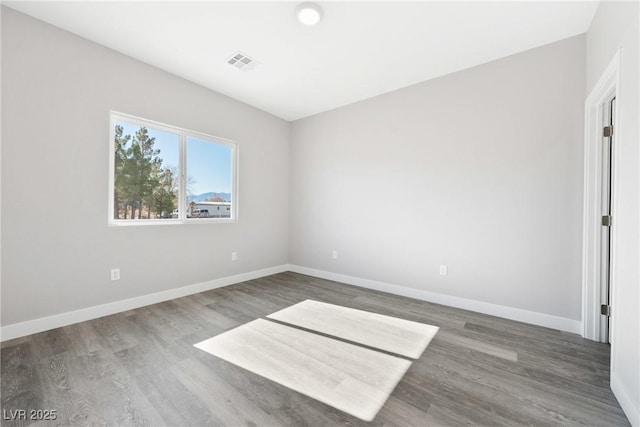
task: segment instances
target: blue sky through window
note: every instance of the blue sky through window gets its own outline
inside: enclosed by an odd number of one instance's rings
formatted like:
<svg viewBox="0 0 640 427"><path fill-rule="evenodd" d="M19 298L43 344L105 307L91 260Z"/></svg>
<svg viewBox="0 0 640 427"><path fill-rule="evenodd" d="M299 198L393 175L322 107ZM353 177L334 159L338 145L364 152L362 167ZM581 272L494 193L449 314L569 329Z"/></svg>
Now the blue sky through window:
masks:
<svg viewBox="0 0 640 427"><path fill-rule="evenodd" d="M214 143L187 136L187 176L190 177L188 187L193 196L209 192L226 193L231 193L231 161L232 152L231 147L223 144ZM162 167L178 170L179 162L179 134L159 130L147 126L149 136L155 138L154 148L160 149L160 156L163 160ZM140 125L117 120L114 124L122 126L124 135L132 135L132 140Z"/></svg>
<svg viewBox="0 0 640 427"><path fill-rule="evenodd" d="M231 148L226 145L208 142L192 137L187 137L187 175L196 181L193 183L187 183L193 194L201 194L209 192L218 192L231 193Z"/></svg>

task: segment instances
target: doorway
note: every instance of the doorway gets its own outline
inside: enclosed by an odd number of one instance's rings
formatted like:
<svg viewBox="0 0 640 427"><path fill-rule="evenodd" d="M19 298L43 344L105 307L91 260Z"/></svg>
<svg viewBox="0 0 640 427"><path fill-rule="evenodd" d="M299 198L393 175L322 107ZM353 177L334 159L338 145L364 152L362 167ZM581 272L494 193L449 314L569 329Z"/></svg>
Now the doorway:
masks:
<svg viewBox="0 0 640 427"><path fill-rule="evenodd" d="M615 218L610 214L615 213L617 204L616 187L616 156L615 139L621 135L620 126L616 119L619 96L619 74L621 53L619 50L614 56L586 100L585 105L584 185L583 250L582 275L583 283L582 314L583 338L601 342L610 342L612 354L616 351L615 337L616 325L615 311L616 297L616 235Z"/></svg>

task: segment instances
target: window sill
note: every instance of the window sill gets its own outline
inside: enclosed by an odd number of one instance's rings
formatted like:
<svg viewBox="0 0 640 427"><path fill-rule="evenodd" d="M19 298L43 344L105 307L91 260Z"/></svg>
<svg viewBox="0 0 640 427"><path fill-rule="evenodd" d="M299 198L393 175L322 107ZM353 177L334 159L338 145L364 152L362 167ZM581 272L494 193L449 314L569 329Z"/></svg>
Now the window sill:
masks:
<svg viewBox="0 0 640 427"><path fill-rule="evenodd" d="M132 220L110 220L108 224L111 227L147 226L181 225L204 224L218 224L233 223L237 222L237 218L206 218L192 219L191 218L184 220Z"/></svg>

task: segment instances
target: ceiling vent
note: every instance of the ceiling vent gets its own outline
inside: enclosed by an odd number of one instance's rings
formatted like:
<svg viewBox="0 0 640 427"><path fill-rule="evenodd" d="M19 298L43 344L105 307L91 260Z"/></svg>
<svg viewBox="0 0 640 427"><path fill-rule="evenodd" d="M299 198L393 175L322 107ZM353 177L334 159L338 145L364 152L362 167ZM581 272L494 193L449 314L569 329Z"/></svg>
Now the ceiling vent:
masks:
<svg viewBox="0 0 640 427"><path fill-rule="evenodd" d="M253 69L257 63L256 61L245 54L241 52L237 52L228 58L226 62L234 67L244 71L248 71Z"/></svg>

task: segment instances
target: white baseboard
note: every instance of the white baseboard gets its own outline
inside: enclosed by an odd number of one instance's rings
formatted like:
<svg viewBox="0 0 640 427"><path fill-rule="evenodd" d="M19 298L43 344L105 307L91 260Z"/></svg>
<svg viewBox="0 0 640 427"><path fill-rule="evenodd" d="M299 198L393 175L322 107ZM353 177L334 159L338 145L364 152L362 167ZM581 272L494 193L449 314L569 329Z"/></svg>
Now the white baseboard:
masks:
<svg viewBox="0 0 640 427"><path fill-rule="evenodd" d="M615 373L611 371L610 385L613 392L625 414L629 420L630 424L635 427L640 427L640 409L637 402L634 402L632 398L631 398Z"/></svg>
<svg viewBox="0 0 640 427"><path fill-rule="evenodd" d="M222 278L137 297L63 313L0 327L0 342L36 333L121 312L197 293L234 284L267 276L283 272L288 270L288 265L282 265Z"/></svg>
<svg viewBox="0 0 640 427"><path fill-rule="evenodd" d="M583 328L580 321L462 298L366 279L295 265L283 265L213 280L160 292L82 309L0 327L0 342L36 333L133 309L173 299L286 271L291 271L312 276L427 301L528 323L579 334Z"/></svg>
<svg viewBox="0 0 640 427"><path fill-rule="evenodd" d="M535 312L474 300L416 289L373 280L355 277L306 267L295 265L289 265L289 270L298 273L335 281L361 287L385 292L472 311L518 321L578 334L582 332L582 321Z"/></svg>

